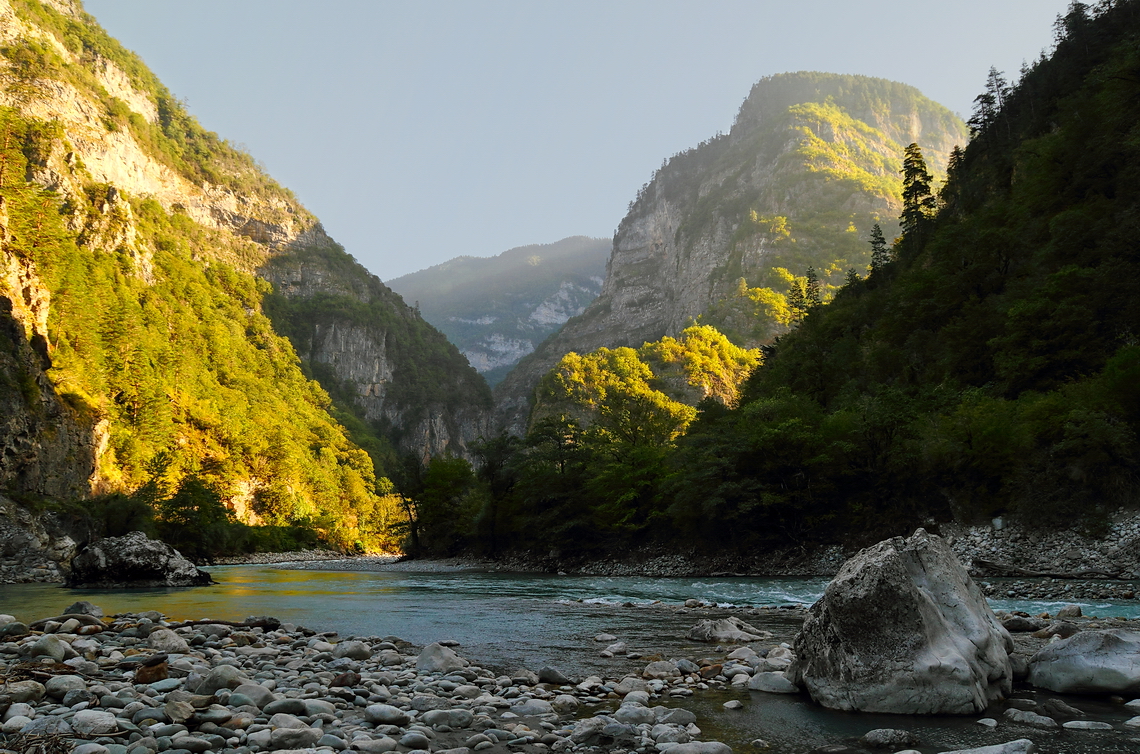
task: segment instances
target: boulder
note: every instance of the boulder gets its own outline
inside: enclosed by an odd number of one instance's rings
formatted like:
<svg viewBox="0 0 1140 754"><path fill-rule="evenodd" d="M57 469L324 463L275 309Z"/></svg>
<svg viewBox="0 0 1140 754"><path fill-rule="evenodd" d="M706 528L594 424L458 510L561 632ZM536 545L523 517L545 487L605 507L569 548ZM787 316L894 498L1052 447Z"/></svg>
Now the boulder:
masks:
<svg viewBox="0 0 1140 754"><path fill-rule="evenodd" d="M838 710L908 714L970 714L983 711L990 702L1004 698L1012 689L1012 673L1008 656L1013 647L1011 636L999 624L981 592L943 539L920 528L910 538L895 537L865 549L846 562L811 610L795 643L795 659L787 671L787 680L804 689L822 706Z"/></svg>
<svg viewBox="0 0 1140 754"><path fill-rule="evenodd" d="M1029 659L1029 681L1032 685L1061 693L1134 694L1140 693L1140 632L1118 629L1082 631L1068 638L1048 644Z"/></svg>
<svg viewBox="0 0 1140 754"><path fill-rule="evenodd" d="M100 618L104 617L104 612L102 608L86 600L81 600L74 603L64 610L64 615L85 615Z"/></svg>
<svg viewBox="0 0 1140 754"><path fill-rule="evenodd" d="M209 574L199 569L171 546L149 538L141 532L133 532L121 537L105 538L85 547L72 561L67 583L69 587L96 588L195 586L214 583Z"/></svg>
<svg viewBox="0 0 1140 754"><path fill-rule="evenodd" d="M433 643L424 648L417 659L416 670L422 673L445 673L461 669L468 666L469 662L451 649L438 643Z"/></svg>
<svg viewBox="0 0 1140 754"><path fill-rule="evenodd" d="M744 643L772 638L772 633L754 627L734 616L718 620L700 620L689 632L687 636L690 640L717 643Z"/></svg>

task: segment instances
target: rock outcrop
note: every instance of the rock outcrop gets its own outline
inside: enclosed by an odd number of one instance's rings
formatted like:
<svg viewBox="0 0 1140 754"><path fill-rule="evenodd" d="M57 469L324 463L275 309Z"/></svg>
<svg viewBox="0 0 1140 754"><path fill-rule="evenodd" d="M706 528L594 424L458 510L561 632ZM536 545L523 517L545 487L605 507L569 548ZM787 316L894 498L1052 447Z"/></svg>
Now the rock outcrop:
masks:
<svg viewBox="0 0 1140 754"><path fill-rule="evenodd" d="M911 714L969 714L983 711L989 703L1009 695L1013 682L1008 654L1013 646L1009 634L999 625L981 593L944 540L919 528L911 537L886 540L862 551L846 563L811 610L795 643L796 658L788 672L789 680L804 688L822 706L841 710Z"/></svg>
<svg viewBox="0 0 1140 754"><path fill-rule="evenodd" d="M76 588L163 587L199 586L214 583L209 574L197 567L169 545L150 539L140 532L133 532L121 537L105 538L84 548L72 561L66 585Z"/></svg>
<svg viewBox="0 0 1140 754"><path fill-rule="evenodd" d="M1029 682L1035 686L1066 694L1140 694L1140 632L1118 629L1083 631L1065 639L1048 644L1029 659Z"/></svg>
<svg viewBox="0 0 1140 754"><path fill-rule="evenodd" d="M636 197L615 235L603 290L580 317L574 318L524 360L496 387L496 423L516 433L525 431L532 392L539 379L568 352L587 353L600 347L639 346L667 335L675 337L695 318L710 313L710 307L734 299L741 278L751 287L778 287L776 267L790 267L793 274L804 275L807 265L834 270L838 286L847 267L869 263L869 248L864 241L876 221L889 229L901 205L899 171L904 146L917 141L936 170L943 169L951 149L969 139L965 127L954 115L907 85L865 77L802 72L772 76L757 83L743 104L730 133L709 140L670 159ZM784 331L773 319L757 341L738 344L753 346ZM710 324L724 325L715 316Z"/></svg>
<svg viewBox="0 0 1140 754"><path fill-rule="evenodd" d="M48 511L37 515L0 494L0 583L57 582L62 581L69 562L79 548L96 536L88 520L52 511Z"/></svg>

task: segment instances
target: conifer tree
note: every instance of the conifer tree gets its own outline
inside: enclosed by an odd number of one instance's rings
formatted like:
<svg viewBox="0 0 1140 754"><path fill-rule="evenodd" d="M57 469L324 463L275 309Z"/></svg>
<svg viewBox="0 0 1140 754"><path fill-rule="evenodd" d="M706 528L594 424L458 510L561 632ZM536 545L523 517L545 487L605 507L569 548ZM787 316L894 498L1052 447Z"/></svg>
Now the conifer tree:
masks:
<svg viewBox="0 0 1140 754"><path fill-rule="evenodd" d="M870 243L872 251L871 258L871 263L872 273L882 269L891 261L891 257L885 237L879 224L875 224L872 229Z"/></svg>
<svg viewBox="0 0 1140 754"><path fill-rule="evenodd" d="M905 150L902 173L903 177L903 188L902 192L903 206L900 221L904 241L909 244L918 240L936 207L931 187L932 178L929 172L920 147L917 143L911 143Z"/></svg>
<svg viewBox="0 0 1140 754"><path fill-rule="evenodd" d="M809 266L805 274L804 295L806 310L810 310L822 305L822 293L821 284L817 274L814 268Z"/></svg>

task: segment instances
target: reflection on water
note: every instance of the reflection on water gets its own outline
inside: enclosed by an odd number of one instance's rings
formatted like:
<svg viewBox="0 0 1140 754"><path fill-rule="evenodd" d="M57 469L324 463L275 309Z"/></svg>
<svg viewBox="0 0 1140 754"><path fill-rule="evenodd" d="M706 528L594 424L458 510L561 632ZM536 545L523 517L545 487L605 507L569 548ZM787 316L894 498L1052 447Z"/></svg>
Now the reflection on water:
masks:
<svg viewBox="0 0 1140 754"><path fill-rule="evenodd" d="M609 677L640 671L646 660L603 659L593 635L612 632L641 654L696 658L715 653L712 646L692 643L684 635L702 614L652 606L656 600L676 605L691 597L724 605L772 606L813 603L823 592L827 579L564 577L540 574L295 571L262 566L227 566L212 569L216 586L182 589L112 590L75 590L41 584L0 586L0 611L26 621L54 615L79 598L99 604L108 614L156 609L177 620L207 618L241 620L250 615L273 615L284 621L347 635L374 636L396 635L419 645L446 638L459 641L466 656L499 672L554 665L573 677L597 673ZM682 702L699 714L701 728L736 747L759 737L771 741L776 752L804 752L821 744L858 736L875 727L904 727L921 733L925 752L995 743L1024 735L1027 731L999 728L995 734L960 718L919 718L846 714L823 711L804 698L728 691ZM1060 736L1053 743L1039 742L1044 754L1057 751L1124 752L1137 745L1114 731L1112 738L1090 733ZM799 615L773 610L769 616L747 619L775 633L774 642L791 640L799 626ZM1140 616L1136 602L1079 602L1086 614ZM1001 600L994 607L1054 612L1062 603ZM729 698L743 698L746 710L727 713L720 705ZM1098 714L1121 715L1111 710L1097 710Z"/></svg>

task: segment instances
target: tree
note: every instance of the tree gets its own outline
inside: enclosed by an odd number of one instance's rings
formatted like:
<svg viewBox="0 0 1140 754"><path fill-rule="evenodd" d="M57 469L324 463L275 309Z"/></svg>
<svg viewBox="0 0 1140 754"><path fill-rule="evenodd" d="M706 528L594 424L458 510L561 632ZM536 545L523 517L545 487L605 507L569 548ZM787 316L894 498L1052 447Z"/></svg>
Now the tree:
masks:
<svg viewBox="0 0 1140 754"><path fill-rule="evenodd" d="M918 241L925 229L936 207L934 196L931 187L932 180L920 147L916 142L906 147L902 170L903 178L903 188L902 192L903 206L900 221L904 241L908 244Z"/></svg>
<svg viewBox="0 0 1140 754"><path fill-rule="evenodd" d="M974 99L974 112L968 122L973 135L986 134L997 121L1011 91L1010 87L1002 72L991 66L988 73L984 91Z"/></svg>
<svg viewBox="0 0 1140 754"><path fill-rule="evenodd" d="M872 251L871 256L871 267L873 273L883 269L891 260L891 254L886 241L885 237L879 224L875 224L872 229L870 243Z"/></svg>
<svg viewBox="0 0 1140 754"><path fill-rule="evenodd" d="M822 304L822 290L820 281L814 267L809 266L805 274L804 296L805 300L805 304L808 310L814 309Z"/></svg>

